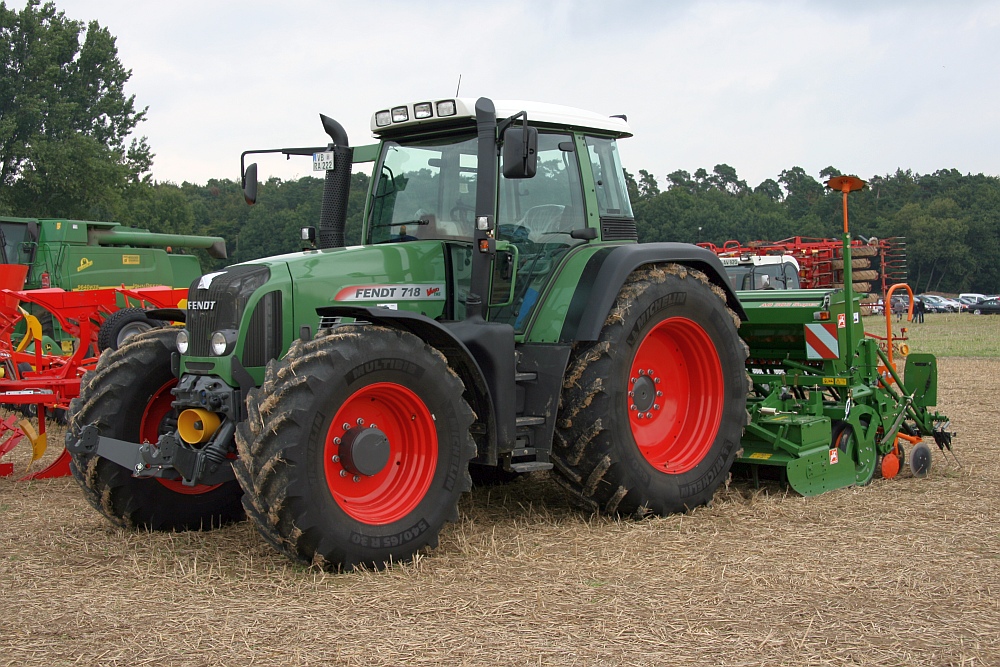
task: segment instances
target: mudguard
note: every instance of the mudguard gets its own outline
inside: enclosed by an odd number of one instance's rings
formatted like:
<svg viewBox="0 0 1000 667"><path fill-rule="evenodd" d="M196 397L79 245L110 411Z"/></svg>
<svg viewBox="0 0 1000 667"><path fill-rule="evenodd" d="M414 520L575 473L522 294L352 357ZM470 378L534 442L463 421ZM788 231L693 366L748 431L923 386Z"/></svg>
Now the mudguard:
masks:
<svg viewBox="0 0 1000 667"><path fill-rule="evenodd" d="M422 339L445 355L450 365L463 381L473 401L471 407L486 427L486 451L480 449L477 460L489 464L496 464L498 443L512 443L515 438L516 411L513 391L497 391L501 387L513 388L515 384L514 336L512 327L504 324L468 321L442 323L421 314L378 307L327 306L315 309L320 318L345 317L404 330Z"/></svg>
<svg viewBox="0 0 1000 667"><path fill-rule="evenodd" d="M717 255L710 251L690 244L676 243L645 243L616 246L598 251L588 261L570 304L560 337L560 342L596 341L621 287L632 272L643 265L664 262L677 263L703 272L713 284L717 285L725 291L727 304L742 320L747 320L746 315L728 279L722 264Z"/></svg>

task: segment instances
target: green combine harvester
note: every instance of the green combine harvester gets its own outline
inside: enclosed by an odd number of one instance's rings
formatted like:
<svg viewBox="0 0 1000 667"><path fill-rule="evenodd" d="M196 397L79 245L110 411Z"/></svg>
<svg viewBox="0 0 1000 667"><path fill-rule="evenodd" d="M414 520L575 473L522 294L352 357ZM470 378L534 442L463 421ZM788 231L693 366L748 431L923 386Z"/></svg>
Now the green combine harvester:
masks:
<svg viewBox="0 0 1000 667"><path fill-rule="evenodd" d="M736 295L716 254L685 243L639 243L616 143L631 134L626 120L553 105L455 98L386 107L371 117L377 144L352 147L339 122L320 116L331 142L324 146L247 152L310 156L326 178L321 221L302 233L303 252L235 265L192 281L185 311L151 311L149 317L187 321L183 331L152 330L105 354L73 403L67 440L73 471L91 505L118 525L149 529L205 529L247 516L267 541L296 561L329 569L404 560L436 542L443 524L458 517L458 499L477 480L504 478L549 469L582 507L629 517L680 512L708 502L736 464L751 473L782 472L793 487L806 494L867 482L877 470L890 477L901 461L900 439L933 436L942 447L951 445L945 417L933 412L936 376L933 357L912 355L903 380L876 341L863 337L855 296L835 291L765 291ZM372 162L371 186L365 204L364 245L343 247L351 168ZM929 464L929 448L914 444L909 465L922 474ZM257 167L243 169L246 200L256 201Z"/></svg>
<svg viewBox="0 0 1000 667"><path fill-rule="evenodd" d="M203 272L198 256L185 252L203 248L211 258L225 259L227 255L225 241L220 237L154 233L144 229L126 227L116 222L83 221L60 218L34 218L0 217L0 260L3 288L15 290L32 290L58 288L68 291L112 290L116 288L132 289L155 286L186 287ZM27 311L41 321L45 336L43 346L47 353L71 354L77 341L62 331L52 314L33 304L24 304ZM115 317L107 330L129 335L140 330L147 330L155 324L133 308ZM18 334L25 333L23 324ZM117 306L126 306L124 299Z"/></svg>

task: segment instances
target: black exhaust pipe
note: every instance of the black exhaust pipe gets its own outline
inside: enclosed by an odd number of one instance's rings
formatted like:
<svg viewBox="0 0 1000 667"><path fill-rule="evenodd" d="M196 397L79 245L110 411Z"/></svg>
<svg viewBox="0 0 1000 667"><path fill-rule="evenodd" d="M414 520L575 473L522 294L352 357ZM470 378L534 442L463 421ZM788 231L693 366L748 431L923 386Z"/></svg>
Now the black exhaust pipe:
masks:
<svg viewBox="0 0 1000 667"><path fill-rule="evenodd" d="M342 125L335 120L320 113L321 122L332 142L328 149L334 153L334 169L326 171L318 234L318 245L319 249L341 247L345 246L345 230L353 160L353 148L349 146L348 136Z"/></svg>

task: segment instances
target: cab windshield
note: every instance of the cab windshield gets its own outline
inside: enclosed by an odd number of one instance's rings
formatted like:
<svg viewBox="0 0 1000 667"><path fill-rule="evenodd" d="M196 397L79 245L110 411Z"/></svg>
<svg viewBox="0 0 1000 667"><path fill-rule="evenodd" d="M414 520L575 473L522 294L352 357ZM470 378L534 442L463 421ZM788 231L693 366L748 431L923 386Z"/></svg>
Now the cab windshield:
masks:
<svg viewBox="0 0 1000 667"><path fill-rule="evenodd" d="M384 143L379 177L375 187L369 218L369 243L380 243L432 239L469 240L473 235L477 171L477 141L475 135L402 143L388 142Z"/></svg>

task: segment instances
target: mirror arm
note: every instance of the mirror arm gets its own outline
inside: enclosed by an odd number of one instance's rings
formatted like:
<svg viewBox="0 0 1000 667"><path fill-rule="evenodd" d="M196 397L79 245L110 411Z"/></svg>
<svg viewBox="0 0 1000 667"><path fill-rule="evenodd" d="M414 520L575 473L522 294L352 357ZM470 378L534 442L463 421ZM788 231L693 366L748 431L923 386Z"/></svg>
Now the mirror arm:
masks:
<svg viewBox="0 0 1000 667"><path fill-rule="evenodd" d="M498 143L503 141L503 134L520 118L522 121L522 127L527 127L527 115L526 111L521 111L509 117L498 123ZM527 133L525 133L523 143L522 160L528 156L528 140Z"/></svg>

